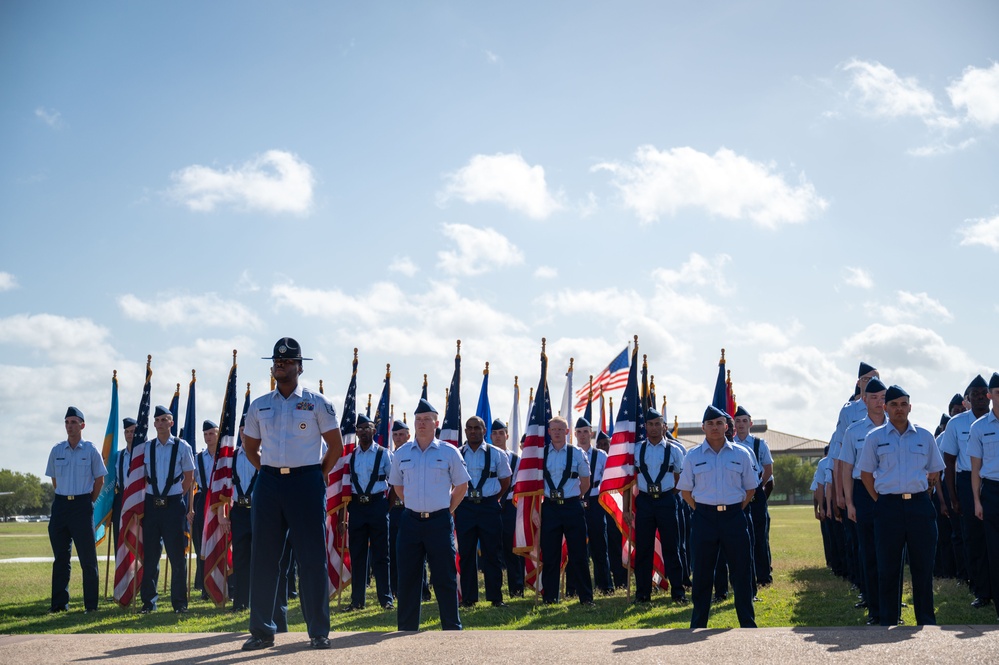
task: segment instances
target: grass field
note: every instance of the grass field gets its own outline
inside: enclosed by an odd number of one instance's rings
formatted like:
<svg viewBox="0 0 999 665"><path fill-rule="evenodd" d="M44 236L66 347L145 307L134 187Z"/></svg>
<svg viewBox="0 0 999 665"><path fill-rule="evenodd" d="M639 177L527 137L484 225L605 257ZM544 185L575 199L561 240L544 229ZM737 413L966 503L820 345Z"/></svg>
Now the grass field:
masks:
<svg viewBox="0 0 999 665"><path fill-rule="evenodd" d="M0 633L149 632L185 632L246 631L249 614L220 611L201 599L191 601L189 615L179 616L163 609L149 616L117 608L112 601L102 601L102 611L94 615L83 615L80 570L74 562L71 589L71 612L48 616L51 564L42 563L0 563ZM825 568L819 527L809 506L772 507L772 549L774 561L774 584L760 591L761 601L756 604L756 620L760 627L862 626L866 617L863 611L852 608L857 595ZM596 598L596 608L583 608L574 602L553 606L536 606L532 595L524 599L507 599L509 608L493 608L483 601L478 607L460 611L465 629L503 629L688 628L691 609L673 607L667 593L654 596L652 605L637 607L628 603L623 590L613 596ZM938 580L935 585L937 619L939 624L972 624L995 623L995 609L973 610L970 594L950 580ZM0 559L30 556L51 556L45 524L0 524ZM333 603L332 631L395 631L396 614L379 608L370 589L367 610L340 614ZM712 608L710 627L738 627L731 593L728 601ZM435 601L423 604L423 629L440 628ZM297 601L292 601L289 613L290 631L306 630ZM906 625L915 624L911 607L902 609ZM907 583L902 599L911 605L911 593ZM104 589L104 567L101 563L101 585ZM349 592L344 594L344 605L349 603Z"/></svg>

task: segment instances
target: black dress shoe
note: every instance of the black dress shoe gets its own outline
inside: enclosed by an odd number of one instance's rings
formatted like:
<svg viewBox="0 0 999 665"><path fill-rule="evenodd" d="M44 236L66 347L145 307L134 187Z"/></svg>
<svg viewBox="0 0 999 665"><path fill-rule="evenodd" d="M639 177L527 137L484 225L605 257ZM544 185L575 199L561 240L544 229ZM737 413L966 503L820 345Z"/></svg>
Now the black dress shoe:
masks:
<svg viewBox="0 0 999 665"><path fill-rule="evenodd" d="M872 618L874 617L870 618L866 621L866 625L871 626L876 626L880 625L880 619L878 618Z"/></svg>
<svg viewBox="0 0 999 665"><path fill-rule="evenodd" d="M516 590L518 591L511 592L510 595L511 597L522 598L524 597L524 591L522 590Z"/></svg>
<svg viewBox="0 0 999 665"><path fill-rule="evenodd" d="M85 615L86 614L91 614L96 613L98 612L98 608L89 608L84 610Z"/></svg>
<svg viewBox="0 0 999 665"><path fill-rule="evenodd" d="M140 613L143 614L149 614L155 611L155 607L150 605L146 605L141 608Z"/></svg>
<svg viewBox="0 0 999 665"><path fill-rule="evenodd" d="M263 638L252 636L241 646L241 651L254 651L272 647L274 646L274 638Z"/></svg>
<svg viewBox="0 0 999 665"><path fill-rule="evenodd" d="M352 603L344 608L342 612L352 612L362 610L364 609L362 605Z"/></svg>
<svg viewBox="0 0 999 665"><path fill-rule="evenodd" d="M67 611L67 608L63 607L52 607L48 612L48 614L56 614L58 613Z"/></svg>
<svg viewBox="0 0 999 665"><path fill-rule="evenodd" d="M492 601L492 607L497 608L504 608L509 606L504 602L500 600L501 601Z"/></svg>
<svg viewBox="0 0 999 665"><path fill-rule="evenodd" d="M590 600L586 601L580 601L580 605L584 606L585 607L595 607L596 605L594 601Z"/></svg>
<svg viewBox="0 0 999 665"><path fill-rule="evenodd" d="M673 603L680 605L685 605L689 603L688 597L684 596L679 596L672 599Z"/></svg>
<svg viewBox="0 0 999 665"><path fill-rule="evenodd" d="M392 601L388 601L381 607L386 610L392 610L394 609L394 605Z"/></svg>
<svg viewBox="0 0 999 665"><path fill-rule="evenodd" d="M310 642L310 646L315 649L330 649L332 645L328 637L315 637L311 638Z"/></svg>
<svg viewBox="0 0 999 665"><path fill-rule="evenodd" d="M979 609L991 605L991 599L981 598L979 597L974 599L974 600L971 604L973 608Z"/></svg>
<svg viewBox="0 0 999 665"><path fill-rule="evenodd" d="M855 602L854 608L857 609L866 609L868 606L866 602L862 600L856 603Z"/></svg>
<svg viewBox="0 0 999 665"><path fill-rule="evenodd" d="M477 603L476 602L468 601L464 601L460 604L462 608L473 608L475 607Z"/></svg>
<svg viewBox="0 0 999 665"><path fill-rule="evenodd" d="M715 595L712 600L712 602L723 602L727 600L727 594L723 594L721 595Z"/></svg>
<svg viewBox="0 0 999 665"><path fill-rule="evenodd" d="M187 614L189 611L187 607L180 607L174 609L174 613L177 614Z"/></svg>
<svg viewBox="0 0 999 665"><path fill-rule="evenodd" d="M422 598L423 602L429 602L432 598L431 594L428 590L427 592L423 593Z"/></svg>

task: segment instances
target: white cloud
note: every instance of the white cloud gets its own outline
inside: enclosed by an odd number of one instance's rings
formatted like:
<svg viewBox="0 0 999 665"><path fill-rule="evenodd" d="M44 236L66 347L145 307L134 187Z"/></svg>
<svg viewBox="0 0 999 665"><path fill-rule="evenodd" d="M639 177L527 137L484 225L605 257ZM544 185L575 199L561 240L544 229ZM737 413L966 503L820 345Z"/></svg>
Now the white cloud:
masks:
<svg viewBox="0 0 999 665"><path fill-rule="evenodd" d="M260 287L253 278L248 269L245 269L241 274L235 286L237 292L243 293L250 292L256 292L260 290Z"/></svg>
<svg viewBox="0 0 999 665"><path fill-rule="evenodd" d="M15 276L10 273L0 271L0 292L12 290L18 288L19 285Z"/></svg>
<svg viewBox="0 0 999 665"><path fill-rule="evenodd" d="M106 346L109 330L85 318L72 319L52 314L41 314L31 315L21 314L0 319L0 343L13 346L7 355L11 356L35 353L46 353L50 358L60 361L78 361L89 366L108 360L109 356Z"/></svg>
<svg viewBox="0 0 999 665"><path fill-rule="evenodd" d="M906 150L907 154L917 157L932 157L949 154L962 151L976 144L979 140L973 137L962 140L956 144L940 140L927 145Z"/></svg>
<svg viewBox="0 0 999 665"><path fill-rule="evenodd" d="M208 293L203 295L193 296L162 296L147 302L132 294L126 294L118 298L118 306L127 318L138 321L156 323L165 328L176 325L207 327L223 327L257 329L261 328L261 321L256 315L241 303L224 300L214 293Z"/></svg>
<svg viewBox="0 0 999 665"><path fill-rule="evenodd" d="M63 124L60 111L52 109L46 109L42 107L37 107L34 112L34 115L50 127L55 128L60 128Z"/></svg>
<svg viewBox="0 0 999 665"><path fill-rule="evenodd" d="M963 246L982 245L995 251L999 251L999 215L989 218L981 218L968 220L969 224L958 231L962 237L959 245Z"/></svg>
<svg viewBox="0 0 999 665"><path fill-rule="evenodd" d="M731 257L726 254L720 254L711 259L694 252L684 264L677 270L662 268L652 271L653 278L670 287L683 284L688 284L696 286L708 286L721 295L731 295L736 290L725 280L724 269L731 261Z"/></svg>
<svg viewBox="0 0 999 665"><path fill-rule="evenodd" d="M175 184L170 192L190 209L201 212L210 212L223 205L229 205L238 210L257 210L270 213L308 214L312 208L315 179L311 166L292 153L278 150L271 150L239 166L218 170L206 166L192 165L170 175Z"/></svg>
<svg viewBox="0 0 999 665"><path fill-rule="evenodd" d="M418 266L408 257L395 257L389 265L388 270L392 272L397 272L409 277L414 276L419 270Z"/></svg>
<svg viewBox="0 0 999 665"><path fill-rule="evenodd" d="M661 151L649 145L638 148L633 164L607 163L595 165L592 170L609 170L614 176L612 181L623 197L625 206L633 210L644 224L656 221L665 215L675 216L681 208L701 208L710 214L728 219L739 220L747 219L765 228L775 228L782 223L801 223L813 218L827 207L828 203L817 194L814 186L801 175L797 186L788 183L783 175L774 172L774 165L755 162L722 147L712 156L685 146Z"/></svg>
<svg viewBox="0 0 999 665"><path fill-rule="evenodd" d="M493 155L474 155L466 166L445 176L447 182L443 190L438 193L438 201L441 205L455 198L470 204L482 202L495 202L535 219L544 219L564 207L559 200L560 195L550 193L545 178L544 167L537 165L531 166L518 154L507 154L500 153Z"/></svg>
<svg viewBox="0 0 999 665"><path fill-rule="evenodd" d="M438 252L439 266L448 274L469 276L478 275L502 267L517 265L524 262L524 253L504 236L491 228L482 229L462 224L444 224L441 231L457 245L457 249Z"/></svg>
<svg viewBox="0 0 999 665"><path fill-rule="evenodd" d="M539 266L533 273L534 277L541 279L555 279L558 275L558 270L551 266Z"/></svg>
<svg viewBox="0 0 999 665"><path fill-rule="evenodd" d="M983 127L988 128L999 124L999 63L993 63L991 67L985 68L968 67L959 80L947 88L947 92L955 108L964 109L969 120Z"/></svg>
<svg viewBox="0 0 999 665"><path fill-rule="evenodd" d="M924 316L928 316L946 321L952 320L953 316L944 305L924 292L916 293L899 290L892 301L887 303L870 302L865 304L865 308L870 316L891 323L900 323L915 320Z"/></svg>
<svg viewBox="0 0 999 665"><path fill-rule="evenodd" d="M488 49L484 51L487 61L491 64L496 64L501 60L499 56L493 52Z"/></svg>
<svg viewBox="0 0 999 665"><path fill-rule="evenodd" d="M846 267L844 281L847 285L865 289L871 289L875 285L867 270L857 267Z"/></svg>
<svg viewBox="0 0 999 665"><path fill-rule="evenodd" d="M957 121L944 115L939 109L933 94L921 86L916 78L901 78L891 69L877 62L869 62L853 59L841 67L852 76L851 93L855 94L862 110L873 116L893 118L906 117L918 117L928 125L942 127L951 127L956 125Z"/></svg>
<svg viewBox="0 0 999 665"><path fill-rule="evenodd" d="M910 324L887 325L876 323L846 339L843 344L844 353L852 357L866 359L877 367L883 376L891 373L892 368L907 368L914 372L926 371L971 372L976 366L965 352L959 348L949 345L935 331Z"/></svg>

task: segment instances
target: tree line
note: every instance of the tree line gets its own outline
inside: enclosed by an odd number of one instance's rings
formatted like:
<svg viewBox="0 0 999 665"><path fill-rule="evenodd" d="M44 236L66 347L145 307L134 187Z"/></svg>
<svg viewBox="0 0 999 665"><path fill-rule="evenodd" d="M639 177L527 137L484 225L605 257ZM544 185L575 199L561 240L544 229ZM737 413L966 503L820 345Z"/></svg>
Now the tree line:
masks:
<svg viewBox="0 0 999 665"><path fill-rule="evenodd" d="M48 480L42 482L39 477L29 473L16 472L6 469L0 469L0 517L4 522L14 515L49 515L55 489Z"/></svg>

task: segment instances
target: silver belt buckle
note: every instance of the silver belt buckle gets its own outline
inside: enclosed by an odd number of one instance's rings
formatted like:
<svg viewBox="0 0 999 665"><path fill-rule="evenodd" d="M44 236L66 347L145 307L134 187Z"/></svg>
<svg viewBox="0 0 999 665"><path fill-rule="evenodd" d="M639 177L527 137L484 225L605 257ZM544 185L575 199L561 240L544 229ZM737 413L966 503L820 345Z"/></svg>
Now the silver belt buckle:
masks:
<svg viewBox="0 0 999 665"><path fill-rule="evenodd" d="M716 507L718 512L723 512L727 510L727 506L725 505L719 505Z"/></svg>
<svg viewBox="0 0 999 665"><path fill-rule="evenodd" d="M429 519L431 513L427 512L420 512L419 515L421 519Z"/></svg>
<svg viewBox="0 0 999 665"><path fill-rule="evenodd" d="M286 475L290 474L291 469L288 467L284 467L280 468L280 474L282 475Z"/></svg>
<svg viewBox="0 0 999 665"><path fill-rule="evenodd" d="M75 495L67 495L66 498L67 500L71 501L75 500Z"/></svg>

